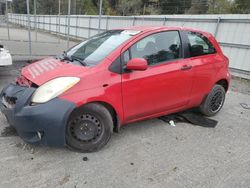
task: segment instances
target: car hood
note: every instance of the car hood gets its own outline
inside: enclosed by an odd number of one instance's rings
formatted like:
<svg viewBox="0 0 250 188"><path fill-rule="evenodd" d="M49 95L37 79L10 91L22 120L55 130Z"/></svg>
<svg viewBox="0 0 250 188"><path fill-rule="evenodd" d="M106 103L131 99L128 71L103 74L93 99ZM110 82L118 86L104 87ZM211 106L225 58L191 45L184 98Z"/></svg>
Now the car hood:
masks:
<svg viewBox="0 0 250 188"><path fill-rule="evenodd" d="M23 76L32 82L39 86L54 78L66 76L78 76L82 73L88 70L90 68L81 66L71 64L61 61L61 60L50 57L51 58L46 58L44 59L31 64L23 68L21 72L22 76Z"/></svg>

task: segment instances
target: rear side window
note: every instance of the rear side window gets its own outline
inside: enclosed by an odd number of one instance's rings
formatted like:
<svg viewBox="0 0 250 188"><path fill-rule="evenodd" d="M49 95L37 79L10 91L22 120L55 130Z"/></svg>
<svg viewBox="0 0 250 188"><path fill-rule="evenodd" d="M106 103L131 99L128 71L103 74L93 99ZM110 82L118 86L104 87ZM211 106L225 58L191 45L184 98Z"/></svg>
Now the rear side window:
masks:
<svg viewBox="0 0 250 188"><path fill-rule="evenodd" d="M199 33L193 32L188 32L187 35L189 42L188 47L189 45L190 57L203 56L201 55L213 54L217 52L212 44L206 37Z"/></svg>
<svg viewBox="0 0 250 188"><path fill-rule="evenodd" d="M149 65L152 65L177 59L182 57L181 56L181 44L179 35L178 31L169 31L165 32L162 32L154 34L153 34L142 39L133 45L130 49L130 53L131 57L129 58L145 58L148 62Z"/></svg>

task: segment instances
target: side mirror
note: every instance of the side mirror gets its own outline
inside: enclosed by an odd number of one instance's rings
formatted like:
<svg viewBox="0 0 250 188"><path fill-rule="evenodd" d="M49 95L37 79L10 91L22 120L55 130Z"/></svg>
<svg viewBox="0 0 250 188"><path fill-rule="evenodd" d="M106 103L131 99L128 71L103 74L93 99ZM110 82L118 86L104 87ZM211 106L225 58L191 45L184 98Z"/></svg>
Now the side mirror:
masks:
<svg viewBox="0 0 250 188"><path fill-rule="evenodd" d="M143 71L147 69L148 68L148 64L146 60L142 58L134 58L130 60L129 60L126 66L127 71L128 70L132 70Z"/></svg>

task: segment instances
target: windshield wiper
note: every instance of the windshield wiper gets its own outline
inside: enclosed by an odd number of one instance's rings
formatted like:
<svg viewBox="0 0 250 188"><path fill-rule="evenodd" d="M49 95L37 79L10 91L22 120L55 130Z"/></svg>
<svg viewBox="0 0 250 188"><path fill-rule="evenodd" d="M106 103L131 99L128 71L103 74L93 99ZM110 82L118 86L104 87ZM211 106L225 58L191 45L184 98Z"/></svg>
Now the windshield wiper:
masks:
<svg viewBox="0 0 250 188"><path fill-rule="evenodd" d="M73 56L71 56L71 58L74 62L75 59L77 61L84 66L87 66L87 63L85 62L83 62L85 61L77 57Z"/></svg>
<svg viewBox="0 0 250 188"><path fill-rule="evenodd" d="M73 61L78 61L81 65L86 66L87 66L86 62L85 62L81 59L77 57L73 56L69 57L71 56L68 56L66 52L64 51L62 55L62 60L67 60L72 62Z"/></svg>
<svg viewBox="0 0 250 188"><path fill-rule="evenodd" d="M62 55L63 56L59 58L62 60L66 60L71 61L73 60L68 56L66 52L64 51Z"/></svg>

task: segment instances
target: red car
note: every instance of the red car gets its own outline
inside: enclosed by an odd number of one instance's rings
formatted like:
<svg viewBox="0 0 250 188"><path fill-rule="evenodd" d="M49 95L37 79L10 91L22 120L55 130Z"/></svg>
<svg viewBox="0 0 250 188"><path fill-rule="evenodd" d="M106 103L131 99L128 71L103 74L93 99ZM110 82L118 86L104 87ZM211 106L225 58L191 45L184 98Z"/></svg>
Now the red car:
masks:
<svg viewBox="0 0 250 188"><path fill-rule="evenodd" d="M209 33L187 28L158 26L146 27L141 26L110 30L92 37L75 46L59 57L49 57L29 65L22 69L21 75L16 82L5 87L1 93L1 109L11 125L15 127L20 137L29 143L56 146L68 146L79 151L88 152L97 150L103 147L109 140L113 131L118 131L122 125L137 121L173 113L198 106L202 113L208 116L213 116L222 108L225 98L225 94L229 87L230 75L228 69L229 60L223 53L214 37Z"/></svg>

